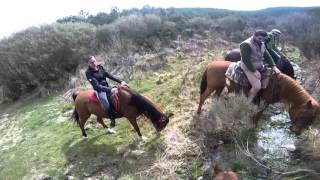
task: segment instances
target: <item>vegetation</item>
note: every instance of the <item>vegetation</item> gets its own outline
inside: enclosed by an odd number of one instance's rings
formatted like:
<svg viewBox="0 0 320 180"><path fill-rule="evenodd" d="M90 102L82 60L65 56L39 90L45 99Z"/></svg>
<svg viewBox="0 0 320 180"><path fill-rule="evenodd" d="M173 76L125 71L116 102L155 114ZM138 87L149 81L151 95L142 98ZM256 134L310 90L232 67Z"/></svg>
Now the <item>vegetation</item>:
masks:
<svg viewBox="0 0 320 180"><path fill-rule="evenodd" d="M127 64L136 53L142 55L147 52L158 52L167 47L175 47L173 41L180 35L184 38L191 38L197 35L205 37L213 33L226 40L238 43L250 36L254 29L259 28L270 29L277 28L284 32L285 40L298 46L304 55L310 58L319 57L319 50L319 8L281 8L269 9L253 12L247 12L200 8L169 9L155 8L146 6L141 9L133 9L120 11L116 8L111 9L110 13L102 12L94 16L82 11L76 16L65 17L58 20L55 24L38 27L32 27L4 39L0 43L1 74L0 79L0 91L2 100L16 100L22 95L38 90L42 95L66 87L70 77L81 63L81 55L88 53L99 54L103 52L109 64L115 64L119 67Z"/></svg>
<svg viewBox="0 0 320 180"><path fill-rule="evenodd" d="M0 99L3 103L0 108L0 148L0 177L7 179L70 179L74 178L83 179L87 178L110 179L150 179L160 176L164 179L192 179L212 177L212 161L221 163L222 167L230 167L244 178L264 178L267 174L256 165L248 153L243 156L247 140L251 150L259 137L256 133L249 131L251 125L249 121L258 108L250 104L245 97L229 95L206 105L204 115L200 117L194 115L199 93L199 85L205 65L212 59L222 59L223 52L235 47L243 40L250 36L256 27L268 30L279 28L284 34L283 50L288 57L308 70L310 63L316 70L307 72L309 78L305 81L311 86L320 75L318 70L319 52L319 8L275 8L252 12L245 12L203 8L163 9L146 6L141 9L119 10L115 7L108 13L102 12L94 16L82 10L77 16L63 17L53 24L39 27L32 27L1 40L0 45ZM88 85L84 75L84 66L81 60L82 54L93 53L104 63L109 71L120 76L128 82L131 88L154 99L164 111L175 113L174 117L161 135L156 134L153 128L144 118L140 118L139 124L143 134L148 138L147 142L139 142L128 121L124 119L118 120L117 135L106 135L104 129L91 118L87 125L89 140L80 140L80 129L74 124L67 121L74 106L64 101L57 94L61 94L61 90ZM312 130L314 137L306 137L301 146L306 147L302 153L307 155L306 160L319 159L318 150L312 145L317 144L318 127ZM31 99L9 105L4 103L13 100L22 99L33 93L34 97L50 96L36 100ZM277 128L287 128L287 123L276 121L269 124ZM295 163L288 170L307 166L303 164ZM316 87L313 87L316 97L320 97ZM230 157L228 162L218 157Z"/></svg>

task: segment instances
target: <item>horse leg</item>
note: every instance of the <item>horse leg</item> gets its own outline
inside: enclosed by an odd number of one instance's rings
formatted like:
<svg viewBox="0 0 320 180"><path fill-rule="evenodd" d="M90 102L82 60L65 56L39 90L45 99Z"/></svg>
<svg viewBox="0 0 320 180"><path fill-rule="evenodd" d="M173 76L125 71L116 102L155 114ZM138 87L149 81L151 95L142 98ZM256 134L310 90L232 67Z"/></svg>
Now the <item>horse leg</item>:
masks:
<svg viewBox="0 0 320 180"><path fill-rule="evenodd" d="M216 90L214 94L215 96L220 97L221 94L224 88L223 86L222 88L220 88L216 89Z"/></svg>
<svg viewBox="0 0 320 180"><path fill-rule="evenodd" d="M137 133L138 133L139 137L142 137L142 133L141 135L140 130L137 123L136 118L128 118L131 124L134 128Z"/></svg>
<svg viewBox="0 0 320 180"><path fill-rule="evenodd" d="M103 117L97 117L97 121L105 128L107 129L108 127L104 122L102 118Z"/></svg>
<svg viewBox="0 0 320 180"><path fill-rule="evenodd" d="M207 88L200 96L200 100L197 112L197 114L200 114L201 112L202 107L204 102L213 91L213 89L211 89Z"/></svg>
<svg viewBox="0 0 320 180"><path fill-rule="evenodd" d="M80 117L79 125L82 132L83 137L87 138L87 136L86 132L84 128L85 122L87 120L85 120L81 118Z"/></svg>
<svg viewBox="0 0 320 180"><path fill-rule="evenodd" d="M87 138L87 135L85 130L84 127L87 120L90 116L90 114L86 114L82 113L83 114L79 114L79 123L78 121L79 125L79 126L82 132L83 137Z"/></svg>
<svg viewBox="0 0 320 180"><path fill-rule="evenodd" d="M258 127L258 121L261 117L264 111L267 107L269 105L265 104L263 108L261 109L263 110L258 111L257 114L254 115L252 119L253 121L253 127L256 128Z"/></svg>

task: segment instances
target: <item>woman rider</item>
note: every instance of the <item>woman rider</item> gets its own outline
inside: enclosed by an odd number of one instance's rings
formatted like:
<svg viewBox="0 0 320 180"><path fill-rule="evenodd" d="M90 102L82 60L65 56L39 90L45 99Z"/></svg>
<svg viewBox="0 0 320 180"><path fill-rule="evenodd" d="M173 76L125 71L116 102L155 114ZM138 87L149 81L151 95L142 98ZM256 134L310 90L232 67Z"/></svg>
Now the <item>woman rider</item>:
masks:
<svg viewBox="0 0 320 180"><path fill-rule="evenodd" d="M93 55L89 55L84 57L84 59L87 63L88 67L85 74L87 79L90 83L95 91L97 92L99 100L103 105L106 116L108 114L111 120L111 128L108 128L108 132L112 133L116 133L117 132L113 129L115 126L115 110L112 109L109 102L107 97L111 95L113 93L117 93L117 88L111 87L109 85L106 79L107 78L108 78L114 81L123 85L128 85L123 81L122 81L110 74L104 69L102 65L98 64L96 59Z"/></svg>

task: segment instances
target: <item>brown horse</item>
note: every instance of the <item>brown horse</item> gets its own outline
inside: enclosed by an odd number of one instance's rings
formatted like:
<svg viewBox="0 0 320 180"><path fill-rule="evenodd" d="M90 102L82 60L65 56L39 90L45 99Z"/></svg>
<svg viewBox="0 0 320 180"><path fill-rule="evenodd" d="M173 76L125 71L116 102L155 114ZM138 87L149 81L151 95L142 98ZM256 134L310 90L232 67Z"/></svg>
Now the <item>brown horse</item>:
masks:
<svg viewBox="0 0 320 180"><path fill-rule="evenodd" d="M133 127L140 137L142 137L141 133L136 120L137 117L142 114L149 118L154 126L158 132L165 128L169 120L169 116L168 116L161 112L159 108L148 98L144 97L125 86L118 86L118 93L117 93L120 104L120 108L118 112L118 118L122 117L126 117L130 122ZM93 114L97 116L97 120L104 128L108 128L103 121L103 118L108 118L100 105L90 100L90 93L93 93L93 90L88 90L84 91L82 90L78 90L73 93L73 98L75 102L75 108L73 114L73 118L79 125L81 129L83 137L87 137L84 126L88 118Z"/></svg>
<svg viewBox="0 0 320 180"><path fill-rule="evenodd" d="M272 104L276 102L283 102L289 105L289 113L292 125L290 129L297 134L300 134L303 128L305 128L311 124L316 118L320 112L320 107L318 102L313 98L308 93L305 89L294 80L288 76L281 73L281 74L272 76L268 85L267 88L262 91L261 97L265 102L267 104ZM206 69L202 77L200 89L200 100L198 108L197 113L200 114L203 104L206 98L213 92L215 96L219 96L226 85L226 80L225 73L228 67L232 62L226 61L213 61L208 64ZM232 86L227 88L232 91ZM233 81L232 84L236 84Z"/></svg>
<svg viewBox="0 0 320 180"><path fill-rule="evenodd" d="M278 69L283 73L293 78L294 79L296 79L293 66L292 65L288 59L286 57L282 56L277 62L275 62ZM227 52L227 54L225 56L225 60L227 61L236 62L241 60L241 55L240 50L238 47L237 49L233 49Z"/></svg>

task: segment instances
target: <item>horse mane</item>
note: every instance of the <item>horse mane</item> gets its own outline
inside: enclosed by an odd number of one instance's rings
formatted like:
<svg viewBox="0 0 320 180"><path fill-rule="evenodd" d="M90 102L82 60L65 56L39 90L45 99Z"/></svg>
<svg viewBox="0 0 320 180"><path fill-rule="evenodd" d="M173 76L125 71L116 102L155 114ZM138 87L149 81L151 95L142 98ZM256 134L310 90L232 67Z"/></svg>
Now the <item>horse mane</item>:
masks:
<svg viewBox="0 0 320 180"><path fill-rule="evenodd" d="M131 101L128 103L136 106L139 112L139 114L143 114L147 117L149 117L153 124L157 126L159 125L159 119L164 115L156 105L148 99L144 97L138 93L130 89L125 88L127 89L126 90L130 92L132 94Z"/></svg>
<svg viewBox="0 0 320 180"><path fill-rule="evenodd" d="M273 86L272 88L279 92L279 94L280 98L286 102L290 103L292 105L300 105L307 102L311 100L314 102L318 103L298 82L287 75L282 73L281 73L277 75L277 77L271 82L273 82Z"/></svg>

